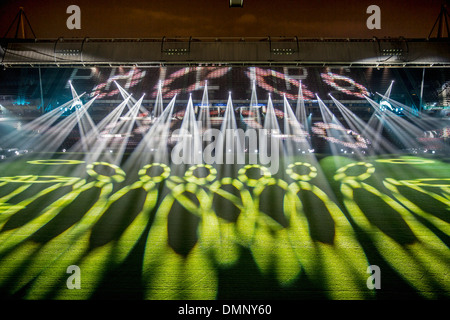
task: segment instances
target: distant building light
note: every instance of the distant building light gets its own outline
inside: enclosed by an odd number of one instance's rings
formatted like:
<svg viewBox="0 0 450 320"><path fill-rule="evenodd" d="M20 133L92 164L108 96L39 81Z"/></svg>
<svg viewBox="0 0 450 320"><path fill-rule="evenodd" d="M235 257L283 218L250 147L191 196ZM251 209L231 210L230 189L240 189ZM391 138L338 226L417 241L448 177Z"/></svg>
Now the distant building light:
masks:
<svg viewBox="0 0 450 320"><path fill-rule="evenodd" d="M230 0L229 6L232 7L243 7L243 0Z"/></svg>

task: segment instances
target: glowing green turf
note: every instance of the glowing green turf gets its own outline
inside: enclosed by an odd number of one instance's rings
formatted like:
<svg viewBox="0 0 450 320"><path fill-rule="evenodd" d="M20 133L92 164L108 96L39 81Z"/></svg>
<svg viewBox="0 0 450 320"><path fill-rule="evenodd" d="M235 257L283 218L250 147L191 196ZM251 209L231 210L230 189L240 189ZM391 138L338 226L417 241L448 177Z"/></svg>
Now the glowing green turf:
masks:
<svg viewBox="0 0 450 320"><path fill-rule="evenodd" d="M150 164L129 173L106 162L93 163L41 158L29 159L19 158L13 162L0 164L0 292L3 297L18 297L28 299L78 299L107 298L150 299L216 299L235 298L286 299L366 299L412 297L431 299L449 298L450 282L447 275L450 264L449 238L450 234L450 164L442 160L397 156L359 160L341 157L324 156L317 161L313 158L295 158L280 164L280 170L274 176L261 165L220 166L215 168L207 165L188 166L180 171L162 164ZM381 268L381 289L368 288L369 265ZM80 276L67 271L69 266L79 266ZM79 280L80 289L68 289ZM180 177L173 172L185 172Z"/></svg>

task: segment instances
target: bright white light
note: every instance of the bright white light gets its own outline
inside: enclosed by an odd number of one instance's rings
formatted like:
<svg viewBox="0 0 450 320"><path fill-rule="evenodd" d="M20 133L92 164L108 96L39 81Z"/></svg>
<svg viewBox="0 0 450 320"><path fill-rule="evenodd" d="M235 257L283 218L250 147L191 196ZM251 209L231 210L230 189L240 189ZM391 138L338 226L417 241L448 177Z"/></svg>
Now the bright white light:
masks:
<svg viewBox="0 0 450 320"><path fill-rule="evenodd" d="M393 109L390 103L384 100L380 102L380 107L382 111L383 109L383 111L387 108L391 109L389 110L393 110Z"/></svg>
<svg viewBox="0 0 450 320"><path fill-rule="evenodd" d="M80 102L79 100L77 101L72 104L72 108L81 108L82 106L81 100Z"/></svg>

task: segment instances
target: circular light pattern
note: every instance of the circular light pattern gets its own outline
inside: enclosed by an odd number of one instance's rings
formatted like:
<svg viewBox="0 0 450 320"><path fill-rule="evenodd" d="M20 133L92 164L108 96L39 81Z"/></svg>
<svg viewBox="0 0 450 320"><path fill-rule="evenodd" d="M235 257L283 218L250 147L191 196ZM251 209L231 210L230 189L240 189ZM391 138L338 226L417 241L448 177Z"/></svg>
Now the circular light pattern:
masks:
<svg viewBox="0 0 450 320"><path fill-rule="evenodd" d="M140 169L138 173L141 181L146 182L152 181L153 182L160 182L164 180L169 177L171 169L166 165L161 163L153 163L151 164L146 165L141 169ZM163 172L160 175L156 176L149 176L147 173L149 168L153 168L156 167L162 168Z"/></svg>
<svg viewBox="0 0 450 320"><path fill-rule="evenodd" d="M159 68L159 81L154 87L151 96L155 99L160 91L163 98L167 99L183 92L194 92L203 88L207 80L214 80L221 86L231 72L237 72L232 67L216 66L190 66L175 69L163 67ZM289 91L297 91L302 80L308 80L308 68L302 67L292 68L302 72L298 74L290 74L287 68L268 68L251 67L243 69L248 78L255 81L259 87L282 96L286 95L287 99L296 99L298 94ZM123 83L123 88L127 90L136 88L138 84L153 77L150 73L138 67L128 68L112 68L108 78L94 86L89 94L90 98L96 96L98 100L118 95L121 91L112 85L116 81ZM350 78L330 72L325 72L321 74L324 82L340 91L353 96L361 97L368 92L366 88ZM78 69L74 69L69 80L82 82L89 79L99 78L99 71L95 70L88 76L78 74ZM185 54L187 49L171 49L165 48L164 53L170 55ZM315 94L302 84L303 95L305 99L315 99ZM344 81L349 84L350 90L344 85L338 85L337 81ZM286 84L282 89L281 84Z"/></svg>
<svg viewBox="0 0 450 320"><path fill-rule="evenodd" d="M197 183L188 182L175 185L171 190L171 196L180 204L186 209L192 213L196 215L201 215L205 212L203 210L207 210L210 208L210 204L207 192ZM187 192L191 194L198 200L198 204L195 203L184 194ZM204 212L200 212L200 209Z"/></svg>
<svg viewBox="0 0 450 320"><path fill-rule="evenodd" d="M236 207L242 210L244 207L248 207L248 203L252 200L251 196L243 183L237 179L229 177L225 177L215 181L210 185L209 190L213 193L231 201ZM231 186L235 188L239 193L236 195L231 192L221 188L226 186Z"/></svg>
<svg viewBox="0 0 450 320"><path fill-rule="evenodd" d="M212 184L211 185L210 190L213 192L217 192L222 186L226 185L230 185L234 186L237 190L242 191L244 188L244 184L240 181L236 179L229 177L224 177L223 179L217 180Z"/></svg>
<svg viewBox="0 0 450 320"><path fill-rule="evenodd" d="M238 172L238 179L245 184L246 184L251 187L254 187L260 184L264 184L268 183L269 180L270 182L271 174L268 168L260 165L254 164L250 164L241 168ZM260 169L262 175L263 176L258 179L249 178L246 173L249 170L254 168L256 168Z"/></svg>
<svg viewBox="0 0 450 320"><path fill-rule="evenodd" d="M208 164L198 164L200 165L195 165L190 167L186 172L184 178L189 182L190 182L202 185L209 183L207 182L211 182L216 178L217 172L217 170L212 166ZM205 177L200 178L194 175L194 171L199 168L205 168L209 170L209 174Z"/></svg>
<svg viewBox="0 0 450 320"><path fill-rule="evenodd" d="M275 87L267 83L266 78L278 80L278 79L282 80L291 85L298 88L300 84L302 85L302 92L305 99L314 99L314 94L309 90L301 82L286 75L282 73L269 69L265 69L256 67L254 68L255 72L254 79L257 85L267 91L275 93L281 96L285 95L287 98L292 100L297 98L298 96L285 91L279 90ZM248 77L252 78L251 72L246 72Z"/></svg>
<svg viewBox="0 0 450 320"><path fill-rule="evenodd" d="M97 96L97 99L101 99L107 96L110 97L120 93L120 89L116 89L108 91L102 91L105 89L107 90L114 81L119 80L123 80L127 81L124 87L125 89L129 89L134 86L138 83L143 80L146 74L146 71L141 71L140 69L134 68L130 69L127 73L123 73L123 69L119 68L119 73L109 78L104 82L99 84L94 87L89 95L91 97Z"/></svg>
<svg viewBox="0 0 450 320"><path fill-rule="evenodd" d="M111 164L107 162L93 162L95 163L88 164L86 170L89 175L99 180L100 181L107 182L111 182L111 180L113 180L117 182L122 182L125 178L125 172L119 167L117 165ZM114 174L110 176L99 174L94 168L99 165L100 165L112 168L114 170Z"/></svg>
<svg viewBox="0 0 450 320"><path fill-rule="evenodd" d="M368 178L375 172L375 168L372 164L364 162L359 162L355 163L351 163L345 166L338 169L335 174L334 179L337 181L346 181L344 180L361 181L365 180ZM346 171L350 168L354 167L357 166L362 166L366 168L366 172L363 173L356 176L350 176L346 174Z"/></svg>
<svg viewBox="0 0 450 320"><path fill-rule="evenodd" d="M369 95L369 93L367 89L363 86L354 81L353 79L343 76L329 72L327 73L321 73L321 76L325 83L326 83L339 91L349 95L358 96L356 97L364 98ZM337 79L339 81L344 81L355 87L359 90L359 92L355 92L344 88L336 84Z"/></svg>
<svg viewBox="0 0 450 320"><path fill-rule="evenodd" d="M286 172L293 180L297 180L308 181L316 177L317 175L317 170L315 167L308 163L302 162L296 162L294 163L289 165L287 169L286 168ZM304 166L308 168L310 170L308 174L299 174L295 172L294 171L294 167Z"/></svg>
<svg viewBox="0 0 450 320"><path fill-rule="evenodd" d="M405 256L410 259L404 263L392 264L400 275L410 272L410 262L416 261L408 247L378 229L372 220L364 219L365 207L361 205L365 201L355 196L355 188L364 188L371 196L374 205L382 204L381 209L391 205L389 210L401 214L401 221L407 225L392 225L401 231L411 227L419 242L434 244L426 251L414 251L418 254L448 253L448 248L440 237L436 236L436 231L445 230L446 224L434 224L440 220L430 220L425 226L405 200L398 198L398 204L389 194L363 183L354 188L344 179L364 180L375 172L373 164L362 162L354 162L337 169L335 179L343 181L341 190L347 212L343 212L337 202L318 186L307 181L300 181L289 184L285 181L271 177L268 169L259 165L248 165L239 170L239 180L229 177L213 181L218 191L223 184L234 184L239 191L235 197L229 196L230 201L235 200L241 211L237 220L232 222L215 215L211 194L208 189L191 182L177 184L170 193L160 195L155 188L149 193L141 213L113 239L107 239L106 246L115 246L122 251L115 259L120 262L127 258L142 237L144 230L149 233L143 257L144 272L161 263L172 264L185 258L202 268L200 273L210 273L215 276L214 270L222 266L233 266L240 262L239 252L246 250L254 256L255 265L263 272L273 259L285 259L288 269L277 268L273 270L279 274L295 267L296 273L289 274L288 281L295 279L304 266L308 268L346 265L350 257L356 265L367 266L367 258L364 249L355 253L354 248L359 248L358 233L362 230L372 237L374 246L392 263ZM182 256L177 253L169 238L169 216L177 202L189 212L199 217L199 223L190 227L196 234L195 247ZM69 196L50 205L57 211L47 211L36 220L32 220L20 227L20 237L10 239L8 232L1 235L9 240L7 248L14 248L20 243L33 245L33 232L56 214L72 201L81 201L76 195L88 189L72 190ZM308 208L300 196L303 192L314 197L313 209L322 206L326 215L330 215L333 224L325 229L333 231L332 243L315 240L313 229L308 223ZM95 202L87 212L98 214L88 216L87 225L81 231L93 226L104 213L107 207L128 192L129 188L122 193L105 192L105 198ZM138 172L143 179L161 179L170 175L170 168L163 164L156 163L145 166ZM317 173L316 167L308 163L295 162L285 171L295 177L312 179ZM271 208L258 201L267 195L263 189L268 186L277 192L277 199L283 206L272 216ZM335 250L349 247L352 255L335 255L320 264L315 264L315 250ZM23 175L9 178L18 182L40 181L51 182L72 178L68 177ZM431 263L436 263L437 276L428 279L425 284L437 282L447 270L445 261L435 259L419 270L418 275L423 274ZM194 179L206 179L216 172L202 165L188 168ZM424 178L410 181L425 185L446 186L450 178ZM54 254L65 253L66 243L74 240L68 232L69 237L61 236L62 247L55 247ZM9 216L20 212L25 206L7 203ZM360 274L356 274L353 269L348 270L351 283L362 278L365 268L361 268ZM94 163L89 166L90 174L102 176L99 172L104 172L98 166L106 163ZM195 177L195 170L202 167L209 169L209 175L204 178ZM261 179L251 179L248 170L261 170ZM298 166L310 169L308 174L300 174L294 171ZM54 197L48 197L48 188L39 201L55 201ZM86 266L98 269L98 259L92 259ZM42 281L52 280L52 272L42 274ZM339 289L354 290L355 286L344 283ZM353 169L363 169L364 173L347 176ZM164 286L162 294L170 293L173 286ZM107 164L115 174L121 175L116 166ZM163 283L165 278L156 276L150 280ZM152 167L159 170L154 177L150 176ZM251 193L246 186L255 183L255 189ZM181 236L175 230L171 229L172 235ZM153 215L152 209L162 200ZM90 254L89 246L84 246L86 250ZM446 210L439 207L440 213ZM212 283L206 281L200 285ZM151 229L147 228L149 220ZM280 247L279 243L288 245ZM379 178L384 179L381 172ZM21 251L16 254L20 257Z"/></svg>
<svg viewBox="0 0 450 320"><path fill-rule="evenodd" d="M426 159L408 158L399 158L395 159L377 159L376 162L386 163L395 164L430 164L436 162L433 160Z"/></svg>
<svg viewBox="0 0 450 320"><path fill-rule="evenodd" d="M85 161L78 160L58 159L50 159L46 160L33 160L27 161L28 164L45 165L71 165L85 163Z"/></svg>
<svg viewBox="0 0 450 320"><path fill-rule="evenodd" d="M358 133L350 129L347 129L340 125L332 123L317 122L311 129L315 134L321 137L330 142L342 145L346 147L355 149L356 148L361 148L366 149L370 143L370 141L364 138ZM338 130L344 132L354 138L356 142L343 141L333 136L328 136L326 130L330 129Z"/></svg>
<svg viewBox="0 0 450 320"><path fill-rule="evenodd" d="M178 70L169 75L168 78L161 80L161 91L163 95L163 98L173 98L177 94L179 94L184 91L187 92L192 92L201 88L205 85L205 81L213 79L221 78L227 74L231 69L231 67L185 67ZM190 82L192 78L193 79L199 79L200 77L204 79L201 81L197 80L185 89L183 89L173 84L182 81L186 81ZM155 89L151 97L157 97L159 83L153 88ZM193 72L195 75L193 76Z"/></svg>

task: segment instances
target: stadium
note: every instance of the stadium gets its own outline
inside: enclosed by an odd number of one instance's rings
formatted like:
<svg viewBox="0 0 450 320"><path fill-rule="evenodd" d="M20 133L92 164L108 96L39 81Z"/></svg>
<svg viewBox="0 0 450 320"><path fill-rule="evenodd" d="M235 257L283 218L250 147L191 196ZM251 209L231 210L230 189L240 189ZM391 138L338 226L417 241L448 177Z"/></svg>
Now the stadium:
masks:
<svg viewBox="0 0 450 320"><path fill-rule="evenodd" d="M135 300L317 299L321 300L448 299L450 294L449 266L450 204L450 44L448 37L364 39L319 39L291 37L232 38L157 38L135 39L90 38L28 39L15 37L1 39L0 98L0 296L7 299L50 300L130 299ZM448 14L444 5L437 23L446 23ZM22 9L18 14L17 31L26 18ZM80 280L70 276L75 270L81 272ZM381 271L381 287L376 276Z"/></svg>

